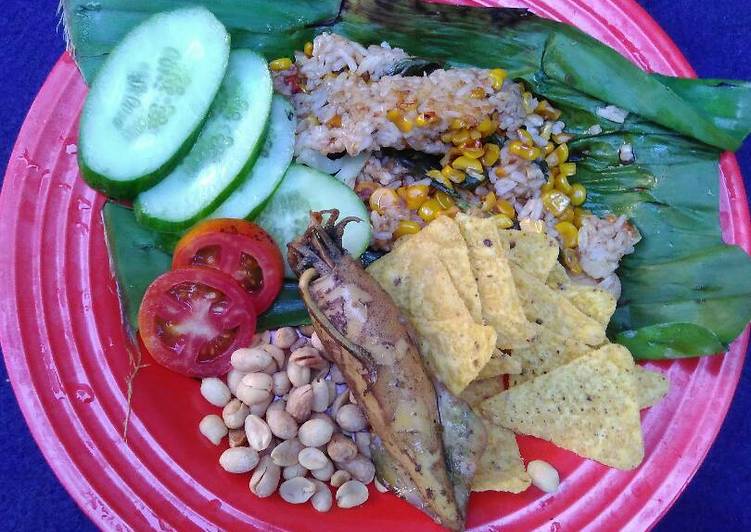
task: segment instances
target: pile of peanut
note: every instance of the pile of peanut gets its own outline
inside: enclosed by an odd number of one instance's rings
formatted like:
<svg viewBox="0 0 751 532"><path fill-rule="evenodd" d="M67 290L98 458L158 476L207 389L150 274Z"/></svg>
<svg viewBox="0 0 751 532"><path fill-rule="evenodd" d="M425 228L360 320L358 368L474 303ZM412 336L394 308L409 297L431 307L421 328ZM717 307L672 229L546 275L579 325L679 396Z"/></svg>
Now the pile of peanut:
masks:
<svg viewBox="0 0 751 532"><path fill-rule="evenodd" d="M252 473L249 484L250 491L258 497L268 497L278 491L283 500L293 504L311 503L318 512L331 510L334 498L327 483L336 489L335 497L338 508L351 508L362 504L369 498L367 485L374 481L375 470L370 453L370 433L367 421L348 390L341 372L324 357L322 344L311 328L285 328L256 335L252 347L239 349L232 354L232 368L225 380L210 377L201 381L201 393L208 402L223 409L221 415L206 415L199 424L199 431L215 445L220 445L224 437L228 436L229 446L220 456L219 463L227 472L238 474ZM376 490L386 491L376 479Z"/></svg>

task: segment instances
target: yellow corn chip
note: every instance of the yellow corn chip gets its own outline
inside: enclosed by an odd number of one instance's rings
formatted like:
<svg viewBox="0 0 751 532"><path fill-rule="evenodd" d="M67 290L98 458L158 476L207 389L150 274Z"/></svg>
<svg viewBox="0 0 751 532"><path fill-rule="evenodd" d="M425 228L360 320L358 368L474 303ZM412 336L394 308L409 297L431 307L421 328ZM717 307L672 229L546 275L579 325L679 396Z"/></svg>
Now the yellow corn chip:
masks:
<svg viewBox="0 0 751 532"><path fill-rule="evenodd" d="M502 378L498 377L479 379L472 382L465 388L460 397L473 407L486 400L502 392L505 388Z"/></svg>
<svg viewBox="0 0 751 532"><path fill-rule="evenodd" d="M585 344L575 339L558 334L544 327L534 325L536 333L527 347L512 350L511 358L519 362L521 366L521 373L509 376L509 382L512 387L528 381L538 376L543 375L581 356L591 353L592 349Z"/></svg>
<svg viewBox="0 0 751 532"><path fill-rule="evenodd" d="M493 422L517 432L542 438L580 455L619 469L630 470L641 464L644 454L644 450L634 376L634 361L628 350L622 346L609 344L531 381L512 388L482 403L479 410Z"/></svg>
<svg viewBox="0 0 751 532"><path fill-rule="evenodd" d="M556 240L543 233L535 233L516 230L498 230L499 236L504 243L510 260L517 265L542 282L546 281L557 262L559 251L559 247Z"/></svg>
<svg viewBox="0 0 751 532"><path fill-rule="evenodd" d="M600 323L604 327L606 328L616 308L617 301L611 293L603 289L592 286L573 284L560 291L573 305L585 314Z"/></svg>
<svg viewBox="0 0 751 532"><path fill-rule="evenodd" d="M557 262L556 261L547 279L546 284L552 288L557 289L562 289L572 284L571 280L568 275L564 266Z"/></svg>
<svg viewBox="0 0 751 532"><path fill-rule="evenodd" d="M503 250L504 246L498 235L498 231L492 219L472 217L459 213L456 218L460 230L469 249L469 259L479 291L483 318L486 323L494 328L498 336L498 347L509 349L524 344L529 336L529 328L507 259Z"/></svg>
<svg viewBox="0 0 751 532"><path fill-rule="evenodd" d="M669 382L667 378L660 373L646 369L640 366L635 366L634 378L636 382L637 398L640 410L654 406L669 392Z"/></svg>
<svg viewBox="0 0 751 532"><path fill-rule="evenodd" d="M405 244L384 256L373 263L367 268L367 272L371 275L392 298L397 306L403 311L409 306L409 297L411 281L412 276L410 255L408 251L408 246Z"/></svg>
<svg viewBox="0 0 751 532"><path fill-rule="evenodd" d="M552 289L512 263L511 269L525 313L530 322L534 322L565 336L574 338L592 346L597 346L606 342L605 328L599 323L582 312L578 309L558 291Z"/></svg>
<svg viewBox="0 0 751 532"><path fill-rule="evenodd" d="M472 492L489 491L500 491L518 493L525 491L529 486L531 482L530 478L526 471L520 455L515 433L505 428L495 425L486 421L487 445L483 454L478 463L476 474L472 482Z"/></svg>
<svg viewBox="0 0 751 532"><path fill-rule="evenodd" d="M500 375L516 375L522 372L522 365L520 360L500 351L495 351L486 365L479 374L478 378L482 379L499 376Z"/></svg>

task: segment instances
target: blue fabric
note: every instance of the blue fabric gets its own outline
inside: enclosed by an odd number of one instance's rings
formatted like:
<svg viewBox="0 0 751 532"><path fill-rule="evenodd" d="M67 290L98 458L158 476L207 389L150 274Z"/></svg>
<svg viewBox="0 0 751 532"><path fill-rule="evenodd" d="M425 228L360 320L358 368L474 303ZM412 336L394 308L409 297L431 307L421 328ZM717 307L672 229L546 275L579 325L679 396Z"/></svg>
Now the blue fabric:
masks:
<svg viewBox="0 0 751 532"><path fill-rule="evenodd" d="M732 530L751 524L751 506L748 501L751 484L751 417L746 414L751 408L751 367L747 364L729 414L717 440L703 465L687 489L656 529L662 531ZM0 366L0 470L0 530L94 530L93 526L63 489L46 463L27 430L7 379L4 366ZM57 28L56 0L3 0L0 19L0 161L7 161L18 131L28 108L50 69L63 50L62 34ZM747 56L751 41L751 3L747 0L730 0L723 2L700 0L642 0L642 4L657 20L683 51L700 76L744 79L751 80L751 62ZM748 190L751 183L751 148L747 142L739 155Z"/></svg>

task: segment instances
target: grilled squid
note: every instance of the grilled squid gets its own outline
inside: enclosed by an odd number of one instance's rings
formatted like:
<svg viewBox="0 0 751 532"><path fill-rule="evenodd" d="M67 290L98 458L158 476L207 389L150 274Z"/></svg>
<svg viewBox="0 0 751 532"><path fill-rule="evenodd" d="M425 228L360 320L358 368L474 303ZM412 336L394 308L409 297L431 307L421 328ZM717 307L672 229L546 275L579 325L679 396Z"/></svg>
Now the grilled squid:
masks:
<svg viewBox="0 0 751 532"><path fill-rule="evenodd" d="M389 296L342 247L341 240L347 223L360 220L347 218L337 223L338 211L311 212L311 224L303 235L289 245L288 258L291 268L299 277L299 287L315 329L329 355L341 370L359 405L365 413L375 434L374 450L379 457L376 462L380 478L389 477L388 484L398 494L448 528L458 530L463 529L469 482L474 472L475 459L483 449L476 449L466 460L456 454L456 447L447 448L444 439L445 434L457 435L457 427L477 432L477 425L460 413L461 423L444 432L441 425L438 388L447 393L428 373L418 350L411 327ZM452 396L445 404L452 406L455 419L457 399ZM329 214L324 224L322 214ZM484 433L479 440L484 447Z"/></svg>

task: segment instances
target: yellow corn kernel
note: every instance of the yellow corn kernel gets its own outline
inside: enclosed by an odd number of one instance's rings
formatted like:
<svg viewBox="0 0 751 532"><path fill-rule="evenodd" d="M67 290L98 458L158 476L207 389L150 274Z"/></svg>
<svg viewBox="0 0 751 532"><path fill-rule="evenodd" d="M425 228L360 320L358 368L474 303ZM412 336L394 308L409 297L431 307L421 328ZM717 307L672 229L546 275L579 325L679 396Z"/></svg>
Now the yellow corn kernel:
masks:
<svg viewBox="0 0 751 532"><path fill-rule="evenodd" d="M548 120L558 120L561 115L561 111L554 108L552 106L547 100L540 101L535 109L535 112L544 118Z"/></svg>
<svg viewBox="0 0 751 532"><path fill-rule="evenodd" d="M482 202L481 209L484 212L488 212L495 208L497 200L495 193L491 192L485 195Z"/></svg>
<svg viewBox="0 0 751 532"><path fill-rule="evenodd" d="M387 119L393 123L394 123L397 128L404 133L407 133L411 131L413 127L413 122L405 118L404 114L398 109L392 109L387 112Z"/></svg>
<svg viewBox="0 0 751 532"><path fill-rule="evenodd" d="M486 93L484 89L480 87L477 87L470 92L470 97L474 99L481 99L486 97Z"/></svg>
<svg viewBox="0 0 751 532"><path fill-rule="evenodd" d="M438 120L437 114L433 112L429 111L418 114L416 118L415 122L418 127L425 127L432 124L436 123Z"/></svg>
<svg viewBox="0 0 751 532"><path fill-rule="evenodd" d="M570 221L563 221L555 225L555 229L559 234L562 244L566 248L575 248L578 244L578 230Z"/></svg>
<svg viewBox="0 0 751 532"><path fill-rule="evenodd" d="M541 192L544 193L549 192L555 189L555 185L554 180L555 179L551 178L541 187Z"/></svg>
<svg viewBox="0 0 751 532"><path fill-rule="evenodd" d="M547 156L551 154L555 149L555 148L554 144L549 142L545 147L544 150L545 155Z"/></svg>
<svg viewBox="0 0 751 532"><path fill-rule="evenodd" d="M477 129L472 129L470 130L469 131L470 139L473 140L478 140L482 138L482 136L481 132Z"/></svg>
<svg viewBox="0 0 751 532"><path fill-rule="evenodd" d="M376 211L381 214L388 208L398 205L399 201L399 198L396 192L392 189L385 187L380 187L371 194L369 199L369 203L371 210Z"/></svg>
<svg viewBox="0 0 751 532"><path fill-rule="evenodd" d="M425 202L421 206L418 211L418 215L426 222L431 222L440 215L442 209L439 203L436 199L430 199Z"/></svg>
<svg viewBox="0 0 751 532"><path fill-rule="evenodd" d="M454 201L449 195L441 191L437 191L434 196L435 200L439 203L440 207L445 210L449 209L455 205Z"/></svg>
<svg viewBox="0 0 751 532"><path fill-rule="evenodd" d="M269 63L269 68L273 71L283 71L287 70L292 67L293 64L291 58L279 58L274 60Z"/></svg>
<svg viewBox="0 0 751 532"><path fill-rule="evenodd" d="M516 156L529 161L532 161L541 157L542 153L540 149L536 147L532 147L526 146L520 141L512 141L509 145L509 152Z"/></svg>
<svg viewBox="0 0 751 532"><path fill-rule="evenodd" d="M552 123L549 122L545 124L540 132L540 137L543 138L546 142L550 140L551 135L552 131Z"/></svg>
<svg viewBox="0 0 751 532"><path fill-rule="evenodd" d="M482 160L483 164L487 167L491 167L499 160L500 154L500 148L497 144L489 143L484 145L484 155L482 156Z"/></svg>
<svg viewBox="0 0 751 532"><path fill-rule="evenodd" d="M499 166L494 169L494 171L495 175L500 178L505 177L507 174L506 170L503 167Z"/></svg>
<svg viewBox="0 0 751 532"><path fill-rule="evenodd" d="M498 126L496 122L494 122L490 117L486 117L478 124L477 129L481 134L484 137L488 136L495 132Z"/></svg>
<svg viewBox="0 0 751 532"><path fill-rule="evenodd" d="M327 120L327 125L332 128L338 128L342 127L342 118L341 116L337 114L328 121Z"/></svg>
<svg viewBox="0 0 751 532"><path fill-rule="evenodd" d="M572 273L577 275L582 273L582 269L580 264L578 255L575 249L569 248L563 250L564 263L566 266Z"/></svg>
<svg viewBox="0 0 751 532"><path fill-rule="evenodd" d="M560 216L571 203L571 201L568 196L561 192L556 190L551 190L542 194L542 199L545 209L556 217Z"/></svg>
<svg viewBox="0 0 751 532"><path fill-rule="evenodd" d="M304 46L304 54L309 58L313 56L313 53L314 47L312 42L306 42Z"/></svg>
<svg viewBox="0 0 751 532"><path fill-rule="evenodd" d="M460 150L462 154L472 159L480 159L485 153L485 148L480 144L476 145L470 142L464 145Z"/></svg>
<svg viewBox="0 0 751 532"><path fill-rule="evenodd" d="M568 144L564 143L556 147L552 153L546 157L546 161L548 165L552 167L557 166L564 163L568 160L569 154Z"/></svg>
<svg viewBox="0 0 751 532"><path fill-rule="evenodd" d="M394 232L394 237L397 239L405 235L418 233L422 229L418 222L413 221L409 220L401 220L398 225L396 230Z"/></svg>
<svg viewBox="0 0 751 532"><path fill-rule="evenodd" d="M533 96L530 92L526 91L522 93L522 106L526 114L530 114L534 112L535 108L533 104Z"/></svg>
<svg viewBox="0 0 751 532"><path fill-rule="evenodd" d="M573 136L569 134L563 133L555 135L552 135L553 141L558 144L561 144L569 142L569 141L573 140Z"/></svg>
<svg viewBox="0 0 751 532"><path fill-rule="evenodd" d="M526 218L519 221L519 225L521 230L526 232L535 233L545 233L545 223L541 220L534 220Z"/></svg>
<svg viewBox="0 0 751 532"><path fill-rule="evenodd" d="M428 171L427 170L426 175L429 177L433 179L437 179L441 177L443 177L440 170L432 169Z"/></svg>
<svg viewBox="0 0 751 532"><path fill-rule="evenodd" d="M587 196L587 192L585 187L580 183L575 183L572 187L570 194L571 203L575 206L579 206L583 204L586 200Z"/></svg>
<svg viewBox="0 0 751 532"><path fill-rule="evenodd" d="M571 194L572 186L565 175L560 173L555 176L554 181L555 188L560 191L567 195Z"/></svg>
<svg viewBox="0 0 751 532"><path fill-rule="evenodd" d="M570 206L569 205L558 218L559 223L560 222L569 222L573 223L575 214L574 213L574 209Z"/></svg>
<svg viewBox="0 0 751 532"><path fill-rule="evenodd" d="M574 212L573 223L577 228L581 228L582 224L584 218L591 215L591 212L587 210L580 207L575 207Z"/></svg>
<svg viewBox="0 0 751 532"><path fill-rule="evenodd" d="M459 146L470 140L469 130L464 129L454 132L452 139L452 143L456 146Z"/></svg>
<svg viewBox="0 0 751 532"><path fill-rule="evenodd" d="M493 215L493 219L496 223L499 228L504 229L510 229L513 225L513 219L508 216L504 214L498 214L494 216Z"/></svg>
<svg viewBox="0 0 751 532"><path fill-rule="evenodd" d="M530 147L534 146L534 140L530 133L525 129L521 129L516 130L520 140L524 145Z"/></svg>
<svg viewBox="0 0 751 532"><path fill-rule="evenodd" d="M442 177L448 179L450 183L463 183L466 179L466 174L459 170L447 165L441 171Z"/></svg>
<svg viewBox="0 0 751 532"><path fill-rule="evenodd" d="M406 187L402 187L405 189L403 197L409 210L416 210L428 199L429 189L429 185L419 184L417 185L413 185Z"/></svg>
<svg viewBox="0 0 751 532"><path fill-rule="evenodd" d="M462 171L471 170L479 173L483 173L483 167L481 162L476 159L471 158L463 155L458 158L452 163L452 167L457 170L464 170Z"/></svg>
<svg viewBox="0 0 751 532"><path fill-rule="evenodd" d="M501 214L505 215L511 219L514 219L516 216L516 212L513 205L508 201L504 199L498 199L495 204L495 209Z"/></svg>
<svg viewBox="0 0 751 532"><path fill-rule="evenodd" d="M447 132L442 134L441 134L440 138L442 142L447 143L451 143L453 138L453 133L451 132Z"/></svg>
<svg viewBox="0 0 751 532"><path fill-rule="evenodd" d="M562 176L569 177L576 175L577 168L576 163L566 162L559 165L559 169Z"/></svg>
<svg viewBox="0 0 751 532"><path fill-rule="evenodd" d="M489 70L488 74L491 80L493 89L497 91L500 91L507 76L507 71L500 68L496 68Z"/></svg>
<svg viewBox="0 0 751 532"><path fill-rule="evenodd" d="M452 218L454 218L460 211L458 207L454 205L448 209L444 210L439 214Z"/></svg>
<svg viewBox="0 0 751 532"><path fill-rule="evenodd" d="M449 124L449 129L455 131L465 129L469 126L468 125L466 121L462 119L458 118L453 118Z"/></svg>
<svg viewBox="0 0 751 532"><path fill-rule="evenodd" d="M358 195L361 198L366 202L370 197L380 186L378 183L371 181L363 181L358 183L355 187L355 191Z"/></svg>

